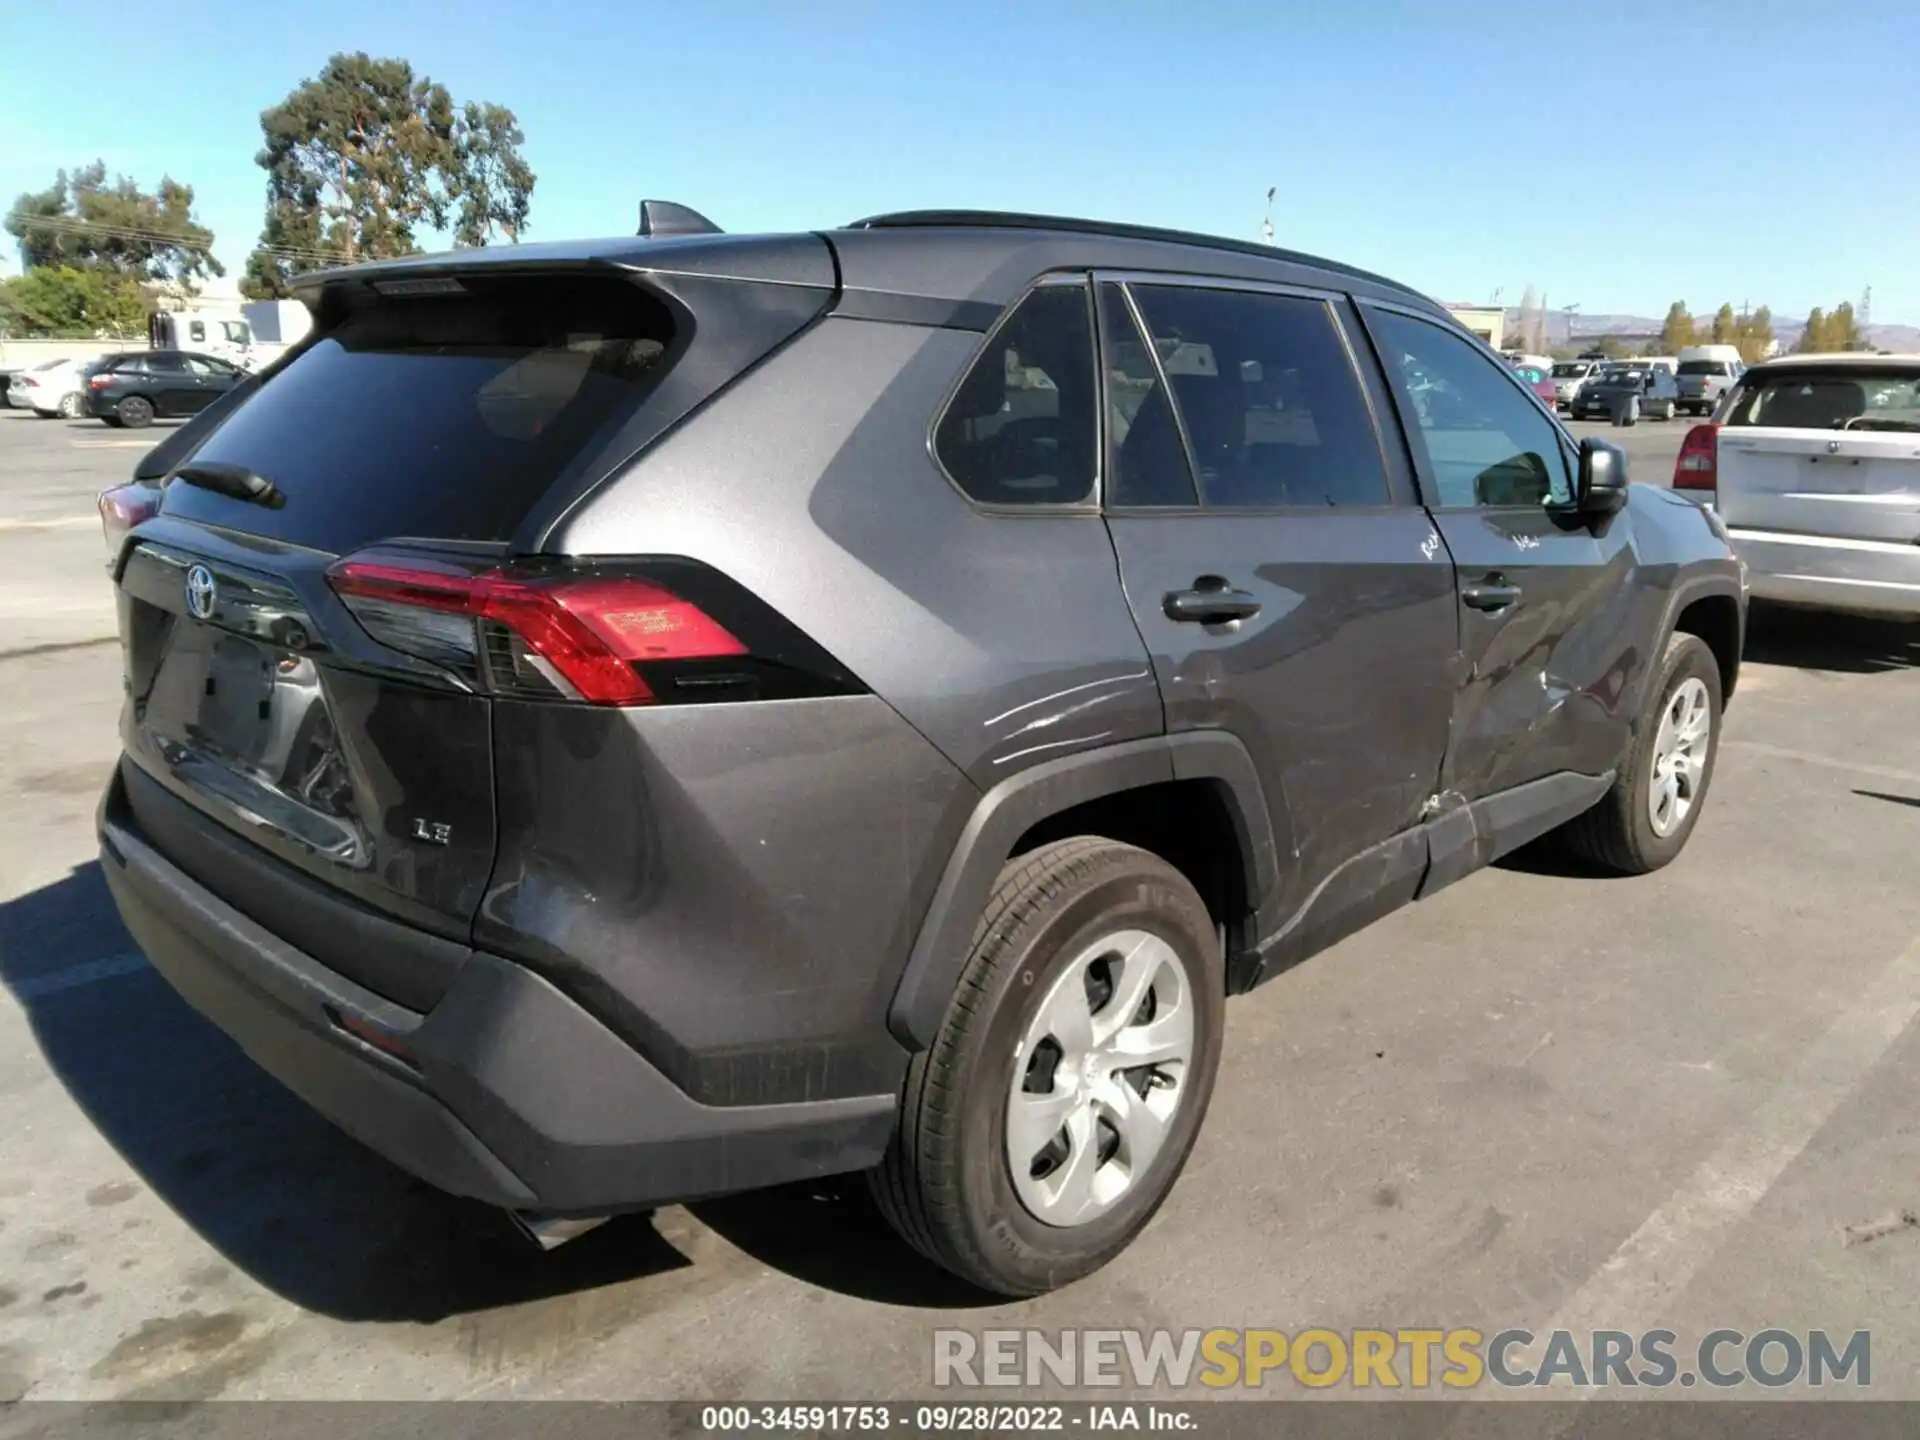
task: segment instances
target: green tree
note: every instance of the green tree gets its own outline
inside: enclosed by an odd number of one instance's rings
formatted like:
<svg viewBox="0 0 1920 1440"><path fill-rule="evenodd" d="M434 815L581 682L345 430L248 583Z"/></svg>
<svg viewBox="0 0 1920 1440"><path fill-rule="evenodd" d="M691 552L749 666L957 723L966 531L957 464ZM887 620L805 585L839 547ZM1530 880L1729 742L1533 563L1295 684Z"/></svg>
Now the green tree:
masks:
<svg viewBox="0 0 1920 1440"><path fill-rule="evenodd" d="M1808 315L1803 332L1795 347L1797 353L1823 353L1827 347L1826 343L1830 330L1830 323L1822 308L1815 305Z"/></svg>
<svg viewBox="0 0 1920 1440"><path fill-rule="evenodd" d="M192 218L194 190L164 175L155 191L144 191L134 179L117 174L109 184L103 162L96 162L70 173L62 169L49 189L20 195L7 215L6 230L18 239L23 268L66 266L109 271L139 281L177 281L225 273L211 253L213 233Z"/></svg>
<svg viewBox="0 0 1920 1440"><path fill-rule="evenodd" d="M1828 330L1825 338L1827 343L1825 348L1838 351L1854 351L1868 348L1863 335L1857 323L1853 306L1850 301L1842 301L1834 310L1828 319Z"/></svg>
<svg viewBox="0 0 1920 1440"><path fill-rule="evenodd" d="M1715 344L1734 344L1737 328L1737 322L1735 313L1730 303L1724 303L1715 314L1711 331L1711 342Z"/></svg>
<svg viewBox="0 0 1920 1440"><path fill-rule="evenodd" d="M1695 343L1695 328L1693 319L1683 301L1675 301L1671 305L1661 332L1661 349L1664 354L1676 354L1679 350Z"/></svg>
<svg viewBox="0 0 1920 1440"><path fill-rule="evenodd" d="M453 190L459 206L455 229L457 244L472 247L486 246L496 229L511 244L517 243L526 224L536 177L519 151L525 138L512 111L496 104L466 104L456 138L459 161Z"/></svg>
<svg viewBox="0 0 1920 1440"><path fill-rule="evenodd" d="M1775 339L1770 309L1763 305L1739 323L1735 342L1744 361L1751 364L1763 359Z"/></svg>
<svg viewBox="0 0 1920 1440"><path fill-rule="evenodd" d="M256 158L269 177L266 214L259 246L249 260L241 289L255 298L284 295L293 276L325 265L414 254L420 230L446 231L451 224L459 244L486 245L496 230L515 241L524 230L535 177L519 151L524 137L511 110L488 103L457 107L446 87L414 72L409 62L354 53L333 55L317 77L304 81L260 119L265 143Z"/></svg>
<svg viewBox="0 0 1920 1440"><path fill-rule="evenodd" d="M140 285L135 279L100 268L84 269L73 266L37 266L0 283L0 330L17 337L126 338L144 333L149 305Z"/></svg>

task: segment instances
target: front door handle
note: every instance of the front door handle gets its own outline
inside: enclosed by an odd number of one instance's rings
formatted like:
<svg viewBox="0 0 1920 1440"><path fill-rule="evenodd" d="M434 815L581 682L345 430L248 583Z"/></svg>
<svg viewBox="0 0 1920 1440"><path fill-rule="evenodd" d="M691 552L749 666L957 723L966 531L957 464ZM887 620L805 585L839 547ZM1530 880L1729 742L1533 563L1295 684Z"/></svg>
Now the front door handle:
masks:
<svg viewBox="0 0 1920 1440"><path fill-rule="evenodd" d="M1211 624L1234 621L1250 617L1260 610L1260 603L1250 592L1221 585L1199 585L1192 589L1168 593L1163 600L1163 609L1169 619L1179 622Z"/></svg>
<svg viewBox="0 0 1920 1440"><path fill-rule="evenodd" d="M1499 576L1489 576L1485 580L1464 586L1460 595L1464 603L1471 608L1483 611L1499 611L1512 605L1520 599L1523 593L1521 587L1507 583Z"/></svg>

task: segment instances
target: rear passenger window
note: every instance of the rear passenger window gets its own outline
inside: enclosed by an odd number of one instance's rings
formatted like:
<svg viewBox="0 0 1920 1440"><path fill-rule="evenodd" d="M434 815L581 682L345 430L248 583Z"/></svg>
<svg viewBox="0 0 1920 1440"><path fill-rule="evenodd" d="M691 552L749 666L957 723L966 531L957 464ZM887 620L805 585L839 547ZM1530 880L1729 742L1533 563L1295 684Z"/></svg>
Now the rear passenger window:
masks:
<svg viewBox="0 0 1920 1440"><path fill-rule="evenodd" d="M1210 508L1377 506L1388 503L1387 478L1374 424L1356 373L1329 307L1321 300L1231 290L1145 285L1133 289L1188 438L1202 504Z"/></svg>
<svg viewBox="0 0 1920 1440"><path fill-rule="evenodd" d="M935 452L950 476L974 501L996 505L1053 505L1085 502L1092 494L1097 433L1090 300L1085 284L1060 284L1037 287L993 334L959 387L935 430Z"/></svg>
<svg viewBox="0 0 1920 1440"><path fill-rule="evenodd" d="M1383 310L1373 310L1369 319L1379 336L1386 365L1413 420L1418 443L1424 448L1442 507L1498 507L1534 505L1572 500L1572 483L1557 428L1496 360L1487 357L1470 341L1435 324Z"/></svg>

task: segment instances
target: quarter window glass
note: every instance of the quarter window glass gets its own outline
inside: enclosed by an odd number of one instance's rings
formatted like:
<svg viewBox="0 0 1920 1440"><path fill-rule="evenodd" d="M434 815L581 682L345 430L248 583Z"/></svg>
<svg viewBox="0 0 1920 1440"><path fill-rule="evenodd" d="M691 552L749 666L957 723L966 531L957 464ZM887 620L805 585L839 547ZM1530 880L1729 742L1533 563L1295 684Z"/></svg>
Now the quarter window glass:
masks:
<svg viewBox="0 0 1920 1440"><path fill-rule="evenodd" d="M1092 494L1097 427L1089 297L1085 285L1048 285L1035 290L996 332L963 381L935 431L935 451L951 477L974 500L987 504L1041 505L1083 502Z"/></svg>
<svg viewBox="0 0 1920 1440"><path fill-rule="evenodd" d="M1387 479L1372 417L1332 313L1324 302L1306 298L1208 288L1146 285L1134 289L1189 440L1202 503L1209 508L1380 506L1388 501Z"/></svg>
<svg viewBox="0 0 1920 1440"><path fill-rule="evenodd" d="M1100 286L1109 454L1108 504L1151 507L1192 506L1197 502L1193 479L1173 413L1146 344L1117 285Z"/></svg>
<svg viewBox="0 0 1920 1440"><path fill-rule="evenodd" d="M1572 500L1572 484L1558 430L1517 385L1506 368L1482 355L1470 342L1436 325L1387 311L1373 311L1371 320L1380 338L1386 362L1412 418L1439 492L1442 507L1535 505Z"/></svg>

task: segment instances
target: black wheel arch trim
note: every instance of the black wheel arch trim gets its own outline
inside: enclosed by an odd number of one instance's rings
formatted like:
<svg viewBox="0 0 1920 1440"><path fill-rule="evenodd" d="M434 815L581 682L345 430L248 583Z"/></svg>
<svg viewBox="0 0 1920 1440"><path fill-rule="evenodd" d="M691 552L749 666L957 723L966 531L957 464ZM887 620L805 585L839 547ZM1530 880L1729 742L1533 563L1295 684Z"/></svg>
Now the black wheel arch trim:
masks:
<svg viewBox="0 0 1920 1440"><path fill-rule="evenodd" d="M888 1028L906 1046L919 1051L933 1044L964 967L976 925L995 880L1020 837L1039 822L1088 801L1177 779L1217 782L1238 836L1253 935L1270 931L1281 892L1274 822L1250 754L1240 739L1228 731L1204 730L1135 740L1085 751L1030 767L996 784L978 800L948 861L918 931L888 1012Z"/></svg>
<svg viewBox="0 0 1920 1440"><path fill-rule="evenodd" d="M1675 631L1679 617L1689 606L1701 599L1719 597L1734 600L1739 619L1734 672L1723 686L1722 704L1732 697L1740 658L1744 651L1748 609L1737 575L1715 570L1682 578L1675 583L1668 598L1657 636L1657 643L1661 650ZM1639 692L1635 697L1635 716L1645 700L1645 688L1657 680L1658 658L1657 653L1643 670Z"/></svg>

